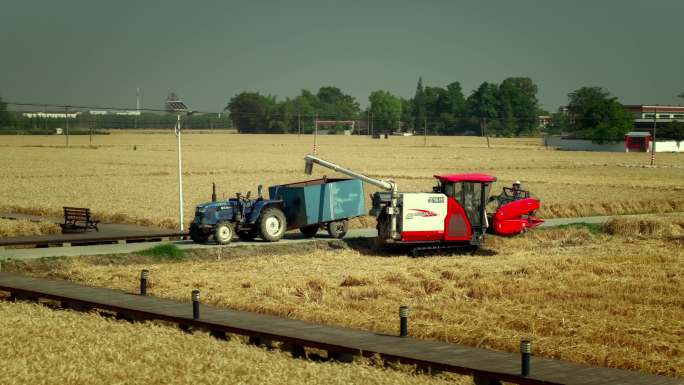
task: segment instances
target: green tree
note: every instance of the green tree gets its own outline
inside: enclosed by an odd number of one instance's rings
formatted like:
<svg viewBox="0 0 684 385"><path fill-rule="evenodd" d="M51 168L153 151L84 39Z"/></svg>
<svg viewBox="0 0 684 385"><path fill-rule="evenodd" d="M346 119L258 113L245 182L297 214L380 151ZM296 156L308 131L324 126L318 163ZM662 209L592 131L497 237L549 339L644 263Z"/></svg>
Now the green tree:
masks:
<svg viewBox="0 0 684 385"><path fill-rule="evenodd" d="M667 139L671 140L680 141L684 140L684 121L678 121L676 120L668 123L661 127L659 126L657 130L657 139Z"/></svg>
<svg viewBox="0 0 684 385"><path fill-rule="evenodd" d="M412 108L412 100L401 98L401 114L400 121L404 124L403 131L407 132L411 130L410 124L412 123L413 119L411 112Z"/></svg>
<svg viewBox="0 0 684 385"><path fill-rule="evenodd" d="M678 97L683 98L684 98L684 92L683 92L679 94Z"/></svg>
<svg viewBox="0 0 684 385"><path fill-rule="evenodd" d="M449 108L449 112L456 116L461 118L465 116L466 108L466 103L462 88L459 82L452 82L446 86L446 91L447 103Z"/></svg>
<svg viewBox="0 0 684 385"><path fill-rule="evenodd" d="M572 131L572 122L569 118L567 114L563 112L559 110L559 111L551 115L551 124L547 127L546 132L549 134L560 135Z"/></svg>
<svg viewBox="0 0 684 385"><path fill-rule="evenodd" d="M507 136L512 134L517 136L530 134L537 130L538 126L537 122L538 102L536 95L539 89L529 77L511 77L504 80L499 87L498 95L500 106L500 115L502 120L503 134Z"/></svg>
<svg viewBox="0 0 684 385"><path fill-rule="evenodd" d="M482 124L486 118L486 120L493 120L497 118L498 114L498 88L495 84L484 82L477 89L473 91L466 101L466 109L471 122L471 126L477 127L479 131L482 130Z"/></svg>
<svg viewBox="0 0 684 385"><path fill-rule="evenodd" d="M382 90L372 91L369 97L370 109L374 116L375 126L378 131L390 132L398 128L398 124L402 113L402 104L401 100L390 93Z"/></svg>
<svg viewBox="0 0 684 385"><path fill-rule="evenodd" d="M433 133L435 132L444 133L445 127L441 114L447 112L448 108L447 92L444 88L428 86L424 88L423 98L425 109L425 113L427 117L428 133Z"/></svg>
<svg viewBox="0 0 684 385"><path fill-rule="evenodd" d="M633 115L621 105L616 97L612 97L609 92L599 87L583 87L569 94L568 112L573 123L569 128L577 136L591 139L599 143L610 141L622 140L624 136L633 126Z"/></svg>
<svg viewBox="0 0 684 385"><path fill-rule="evenodd" d="M12 121L10 113L7 110L7 102L6 104L0 96L0 128L8 127L12 125Z"/></svg>
<svg viewBox="0 0 684 385"><path fill-rule="evenodd" d="M424 90L422 82L422 77L419 78L414 96L412 100L412 104L413 126L414 130L420 131L424 125L424 123L426 116L426 107L425 103Z"/></svg>
<svg viewBox="0 0 684 385"><path fill-rule="evenodd" d="M337 87L328 86L326 87L321 87L316 95L317 99L317 111L324 119L341 120L352 120L357 118L360 111L359 103L352 96L345 94Z"/></svg>
<svg viewBox="0 0 684 385"><path fill-rule="evenodd" d="M275 110L276 105L274 96L264 96L254 92L242 92L231 99L224 110L229 110L229 116L239 133L252 133L281 132L282 127L280 123L276 124L277 127L273 127L271 123L271 115Z"/></svg>

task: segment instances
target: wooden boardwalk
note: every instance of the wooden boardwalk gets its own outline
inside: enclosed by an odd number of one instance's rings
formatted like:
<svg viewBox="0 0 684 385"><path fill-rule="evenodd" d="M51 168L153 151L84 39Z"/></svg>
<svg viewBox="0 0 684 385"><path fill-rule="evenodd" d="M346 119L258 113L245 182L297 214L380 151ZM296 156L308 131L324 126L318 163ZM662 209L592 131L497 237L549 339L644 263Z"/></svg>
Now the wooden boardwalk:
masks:
<svg viewBox="0 0 684 385"><path fill-rule="evenodd" d="M111 243L123 243L134 241L167 240L173 237L181 237L187 235L176 230L173 230L122 224L101 223L99 226L99 232L93 230L41 236L15 237L0 238L0 248L7 246L18 247L16 246L33 247L64 246ZM63 218L43 217L21 214L8 214L0 213L0 218L35 221L45 221L57 223L63 222Z"/></svg>
<svg viewBox="0 0 684 385"><path fill-rule="evenodd" d="M320 325L308 322L246 312L221 309L200 305L200 319L193 319L192 304L165 299L126 293L116 290L84 286L70 282L27 277L8 273L0 273L0 291L8 292L18 298L47 299L59 301L70 307L97 308L116 312L126 317L140 320L156 319L217 332L225 332L281 342L290 346L319 348L328 351L330 355L340 354L369 356L378 354L385 360L414 364L424 367L474 376L477 384L496 384L500 381L521 384L575 384L580 385L621 384L625 385L638 384L647 385L684 384L684 379L651 375L615 369L596 367L555 360L532 357L530 375L525 377L520 375L520 355L476 348L460 345L380 334L366 331Z"/></svg>

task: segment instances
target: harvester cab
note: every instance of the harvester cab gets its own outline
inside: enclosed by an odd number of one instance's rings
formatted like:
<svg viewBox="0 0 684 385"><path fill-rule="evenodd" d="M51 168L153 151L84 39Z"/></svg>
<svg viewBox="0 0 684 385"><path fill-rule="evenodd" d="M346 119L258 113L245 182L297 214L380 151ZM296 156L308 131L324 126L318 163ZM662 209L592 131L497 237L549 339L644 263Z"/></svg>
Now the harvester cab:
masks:
<svg viewBox="0 0 684 385"><path fill-rule="evenodd" d="M470 243L474 245L482 243L484 236L489 224L486 212L487 201L492 183L496 182L496 177L486 174L473 173L475 174L461 174L435 175L439 182L432 190L441 193L447 196L447 216L445 225L445 239L456 238L463 239L467 233L470 239Z"/></svg>

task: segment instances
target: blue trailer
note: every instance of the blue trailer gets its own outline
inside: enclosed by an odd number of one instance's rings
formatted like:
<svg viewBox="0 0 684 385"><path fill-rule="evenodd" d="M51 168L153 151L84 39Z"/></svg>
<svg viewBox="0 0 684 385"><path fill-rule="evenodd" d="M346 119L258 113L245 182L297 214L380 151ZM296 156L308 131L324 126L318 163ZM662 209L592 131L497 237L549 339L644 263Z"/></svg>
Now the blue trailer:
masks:
<svg viewBox="0 0 684 385"><path fill-rule="evenodd" d="M190 238L197 243L205 243L212 237L219 244L229 243L236 234L241 240L252 240L257 237L272 242L280 240L287 229L299 229L305 236L312 237L323 227L332 237L341 238L347 233L348 219L365 214L363 182L358 179L334 179L322 178L319 179L269 187L269 199L263 198L260 185L257 199L250 199L250 193L244 196L238 193L235 198L224 201L215 201L215 190L212 196L212 201L196 206L195 217L190 226Z"/></svg>
<svg viewBox="0 0 684 385"><path fill-rule="evenodd" d="M348 226L348 219L364 215L365 211L363 182L358 179L344 179L322 178L313 180L273 186L269 187L269 196L271 200L282 201L282 209L286 217L288 230L298 228L306 236L313 237L321 227L326 229L330 235L336 238L342 238L346 234Z"/></svg>

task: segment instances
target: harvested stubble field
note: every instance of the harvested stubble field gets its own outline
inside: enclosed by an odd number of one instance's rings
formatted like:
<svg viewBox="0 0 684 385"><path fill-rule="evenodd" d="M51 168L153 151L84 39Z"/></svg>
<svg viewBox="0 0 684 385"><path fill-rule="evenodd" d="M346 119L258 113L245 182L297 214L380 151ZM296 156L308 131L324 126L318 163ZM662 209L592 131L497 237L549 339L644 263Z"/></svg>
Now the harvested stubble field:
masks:
<svg viewBox="0 0 684 385"><path fill-rule="evenodd" d="M55 223L42 221L40 222L36 222L25 220L13 220L0 218L0 238L5 237L18 237L25 236L44 235L61 234L61 227Z"/></svg>
<svg viewBox="0 0 684 385"><path fill-rule="evenodd" d="M367 137L319 136L320 156L372 176L397 180L402 191L429 191L434 183L433 174L483 171L499 177L494 192L518 179L544 202L539 213L542 217L565 217L627 213L684 211L684 158L677 154L658 154L657 168L647 168L649 155L641 153L608 153L562 152L544 148L540 139L491 139L492 149L487 149L484 139L475 137L428 137L428 147L423 147L423 137L393 137L376 141ZM176 137L171 133L137 133L124 131L94 138L95 148L88 148L88 137L71 137L71 149L64 148L64 138L60 136L3 136L0 140L0 162L4 165L0 172L0 210L61 216L61 206L90 207L103 220L175 227L177 223ZM190 222L195 204L209 200L212 182L216 182L221 196L230 197L236 192L256 191L256 186L286 183L309 178L303 171L303 156L311 150L313 137L290 135L246 135L206 133L183 135L185 216ZM316 175L332 174L327 169L314 168Z"/></svg>
<svg viewBox="0 0 684 385"><path fill-rule="evenodd" d="M136 292L140 269L151 268L151 291L153 295L188 301L190 290L200 288L204 302L218 306L278 315L324 323L391 333L397 333L397 310L400 305L410 305L410 331L413 336L516 352L521 337L533 338L536 354L546 357L673 376L684 375L684 220L675 217L668 219L614 220L603 227L583 226L536 230L516 238L491 238L486 250L474 256L438 256L427 258L409 258L380 251L363 244L334 242L327 246L296 246L278 251L227 249L206 250L189 255L181 262L164 262L140 256L116 257L91 257L3 264L3 270L70 280L87 284Z"/></svg>
<svg viewBox="0 0 684 385"><path fill-rule="evenodd" d="M169 326L152 323L131 324L102 317L93 313L86 314L69 311L53 311L41 305L22 303L10 303L2 301L0 307L0 359L3 363L2 384L263 384L306 384L315 383L338 384L416 384L420 385L465 384L468 378L442 375L438 377L421 376L410 373L406 367L401 370L384 369L371 361L350 364L318 363L302 360L294 360L284 353L248 346L237 340L219 341L205 333L188 334Z"/></svg>

